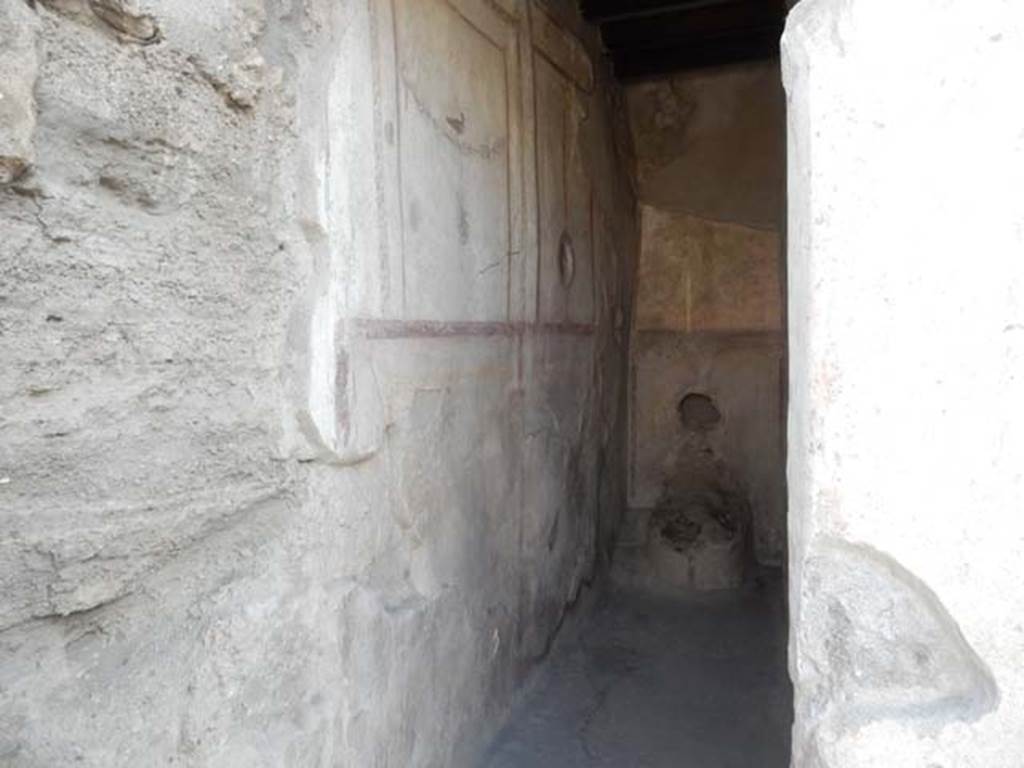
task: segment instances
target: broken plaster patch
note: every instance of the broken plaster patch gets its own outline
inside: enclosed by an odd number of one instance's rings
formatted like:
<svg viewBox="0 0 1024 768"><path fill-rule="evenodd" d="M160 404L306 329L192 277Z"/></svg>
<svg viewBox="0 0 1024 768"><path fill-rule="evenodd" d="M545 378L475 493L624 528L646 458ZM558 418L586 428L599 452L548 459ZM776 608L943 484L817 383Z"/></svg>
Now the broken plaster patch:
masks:
<svg viewBox="0 0 1024 768"><path fill-rule="evenodd" d="M964 637L958 625L931 588L889 556L866 545L832 541L817 548L804 567L804 606L800 632L801 653L810 663L806 668L815 671L799 684L809 691L814 719L830 720L840 727L853 728L877 720L909 720L917 729L925 732L951 722L974 721L997 707L1000 695L992 672Z"/></svg>

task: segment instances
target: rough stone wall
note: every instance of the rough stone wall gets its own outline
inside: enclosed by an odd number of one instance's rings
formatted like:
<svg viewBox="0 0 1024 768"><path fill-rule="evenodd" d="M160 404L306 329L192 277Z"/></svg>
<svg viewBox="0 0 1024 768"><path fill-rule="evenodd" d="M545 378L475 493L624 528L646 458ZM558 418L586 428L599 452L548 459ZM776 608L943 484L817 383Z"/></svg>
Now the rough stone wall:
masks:
<svg viewBox="0 0 1024 768"><path fill-rule="evenodd" d="M801 768L865 768L879 766L1006 768L1020 765L1024 748L1024 696L1021 559L1024 548L1024 412L1021 407L1024 355L1024 101L1004 96L1024 71L1024 10L1018 2L935 3L928 0L805 0L792 11L784 40L790 143L789 310L791 359L790 454L791 674L795 684L794 766Z"/></svg>
<svg viewBox="0 0 1024 768"><path fill-rule="evenodd" d="M755 553L762 563L782 563L785 535L784 436L784 348L781 265L782 214L785 208L784 96L777 63L768 62L692 72L633 84L627 88L642 211L642 239L631 370L630 505L639 514L657 504L667 486L681 481L675 475L690 472L694 487L710 483L686 468L698 462L680 454L711 449L718 471L749 504ZM676 411L682 397L693 392L709 395L723 414L722 422L695 448Z"/></svg>
<svg viewBox="0 0 1024 768"><path fill-rule="evenodd" d="M549 10L524 0L231 0L210 4L178 0L0 0L0 354L0 764L14 766L455 766L470 759L588 581L599 575L625 496L625 373L637 223L614 116L624 113L567 3Z"/></svg>

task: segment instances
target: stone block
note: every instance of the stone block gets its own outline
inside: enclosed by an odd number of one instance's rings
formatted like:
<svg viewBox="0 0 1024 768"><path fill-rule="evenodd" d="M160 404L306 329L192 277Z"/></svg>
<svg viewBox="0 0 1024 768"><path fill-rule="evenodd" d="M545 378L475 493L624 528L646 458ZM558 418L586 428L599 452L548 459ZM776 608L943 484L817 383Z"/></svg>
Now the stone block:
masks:
<svg viewBox="0 0 1024 768"><path fill-rule="evenodd" d="M39 67L37 44L37 37L40 24L37 16L27 3L16 0L9 0L0 6L0 125L0 184L9 183L23 175L33 164L35 156L34 136L36 125L35 85Z"/></svg>

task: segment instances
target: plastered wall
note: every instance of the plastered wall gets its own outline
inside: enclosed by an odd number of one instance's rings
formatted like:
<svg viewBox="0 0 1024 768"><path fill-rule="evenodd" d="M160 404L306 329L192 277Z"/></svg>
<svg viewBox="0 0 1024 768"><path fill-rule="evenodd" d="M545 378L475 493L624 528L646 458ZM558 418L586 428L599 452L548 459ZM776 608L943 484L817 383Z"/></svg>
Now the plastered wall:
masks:
<svg viewBox="0 0 1024 768"><path fill-rule="evenodd" d="M1020 765L1024 747L1024 695L1021 564L1024 547L1024 411L1020 400L1024 375L1024 101L1003 95L1024 69L1024 9L1016 2L937 3L920 0L804 0L791 12L783 42L789 109L790 182L789 273L791 384L789 427L791 674L795 689L794 767L799 768L914 767L1007 768Z"/></svg>
<svg viewBox="0 0 1024 768"><path fill-rule="evenodd" d="M547 7L523 0L364 0L198 4L181 0L3 0L0 4L0 218L0 764L15 766L457 766L470 760L586 585L599 577L625 497L625 371L637 227L623 151L622 107L570 2Z"/></svg>
<svg viewBox="0 0 1024 768"><path fill-rule="evenodd" d="M723 486L746 501L756 559L769 564L781 564L785 550L784 332L782 250L785 185L784 97L777 61L687 72L628 85L626 92L635 147L642 225L642 243L638 276L630 390L630 506L638 512L659 505L671 486ZM701 439L698 449L680 421L678 406L683 397L694 392L711 396L723 419ZM711 462L719 467L714 478L693 476L696 458L685 455L691 450L711 451Z"/></svg>

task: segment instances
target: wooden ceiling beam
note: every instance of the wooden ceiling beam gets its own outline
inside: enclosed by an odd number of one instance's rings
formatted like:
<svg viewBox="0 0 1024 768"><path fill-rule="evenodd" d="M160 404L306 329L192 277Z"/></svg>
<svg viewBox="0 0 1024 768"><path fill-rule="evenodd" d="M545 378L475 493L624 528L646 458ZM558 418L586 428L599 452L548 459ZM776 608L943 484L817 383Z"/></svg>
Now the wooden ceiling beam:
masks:
<svg viewBox="0 0 1024 768"><path fill-rule="evenodd" d="M780 34L785 21L786 12L783 0L732 0L732 2L682 10L674 10L660 14L607 22L601 25L602 38L605 46L609 51L668 47L674 44L686 44L744 34L748 30L778 29Z"/></svg>
<svg viewBox="0 0 1024 768"><path fill-rule="evenodd" d="M704 7L728 4L736 0L582 0L581 7L584 18L592 23L603 23L607 21L620 20L650 16L672 11L689 10Z"/></svg>
<svg viewBox="0 0 1024 768"><path fill-rule="evenodd" d="M781 29L775 26L764 28L752 29L712 39L641 49L622 49L610 52L615 74L619 79L626 80L662 75L676 71L733 64L742 62L772 59L778 55Z"/></svg>
<svg viewBox="0 0 1024 768"><path fill-rule="evenodd" d="M712 66L777 57L789 0L580 0L582 11L587 19L600 25L603 43L619 77L632 78L656 75L691 68Z"/></svg>

